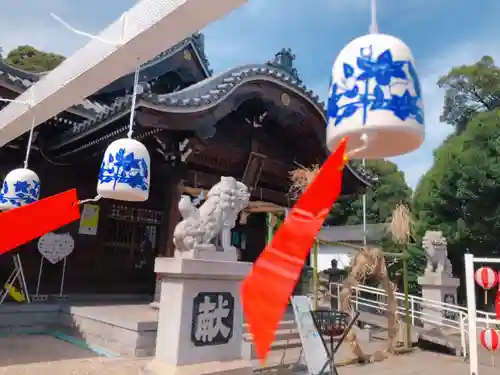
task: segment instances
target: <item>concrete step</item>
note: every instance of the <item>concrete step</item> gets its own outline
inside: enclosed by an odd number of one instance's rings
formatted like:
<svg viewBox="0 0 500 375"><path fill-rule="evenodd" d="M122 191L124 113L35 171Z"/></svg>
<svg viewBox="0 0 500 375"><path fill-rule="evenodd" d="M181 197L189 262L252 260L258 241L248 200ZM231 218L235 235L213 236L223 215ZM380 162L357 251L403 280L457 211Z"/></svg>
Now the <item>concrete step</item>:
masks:
<svg viewBox="0 0 500 375"><path fill-rule="evenodd" d="M296 339L300 338L298 330L295 328L291 328L293 329L279 329L276 331L275 340L283 340ZM253 336L251 333L247 332L243 334L244 340L247 341L251 342L253 340Z"/></svg>
<svg viewBox="0 0 500 375"><path fill-rule="evenodd" d="M296 363L299 359L299 355L301 347L302 346L299 333L297 329L293 314L287 313L280 322L276 334L275 339L271 346L268 360L266 362L266 367L271 366ZM252 335L249 331L248 323L243 323L244 341L244 350L249 359L255 360L257 358L252 340ZM290 349L295 349L294 354L290 354Z"/></svg>
<svg viewBox="0 0 500 375"><path fill-rule="evenodd" d="M276 340L271 344L270 353L270 357L278 357L289 351L293 349L300 349L302 345L300 338L294 339L280 340ZM244 344L244 349L245 357L253 360L257 358L255 351L254 346L251 342L245 340Z"/></svg>
<svg viewBox="0 0 500 375"><path fill-rule="evenodd" d="M252 359L252 363L254 370L256 373L275 370L278 375L278 371L285 370L282 374L307 374L307 367L303 363L303 356L301 347L293 348L285 350L271 352L263 365L258 359Z"/></svg>
<svg viewBox="0 0 500 375"><path fill-rule="evenodd" d="M291 319L285 319L280 321L278 328L278 330L295 329L296 329L296 323L294 319L293 318ZM249 326L247 322L243 323L243 331L246 333L250 332L249 331Z"/></svg>

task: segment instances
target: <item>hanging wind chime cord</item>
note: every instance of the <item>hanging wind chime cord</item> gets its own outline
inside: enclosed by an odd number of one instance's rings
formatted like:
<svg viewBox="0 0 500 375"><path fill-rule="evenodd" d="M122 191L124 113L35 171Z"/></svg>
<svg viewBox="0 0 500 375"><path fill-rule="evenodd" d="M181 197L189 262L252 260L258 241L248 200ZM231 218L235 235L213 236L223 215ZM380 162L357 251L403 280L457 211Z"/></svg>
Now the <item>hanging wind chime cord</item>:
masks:
<svg viewBox="0 0 500 375"><path fill-rule="evenodd" d="M24 163L24 168L26 169L28 168L29 158L31 150L35 125L35 115L33 109L35 105L35 97L34 92L32 87L30 91L31 94L31 98L29 104L30 109L32 114L32 120L28 141Z"/></svg>
<svg viewBox="0 0 500 375"><path fill-rule="evenodd" d="M80 200L78 202L79 205L87 203L95 202L99 201L102 197L99 195L96 196L96 197L88 199Z"/></svg>
<svg viewBox="0 0 500 375"><path fill-rule="evenodd" d="M369 138L367 134L365 133L363 133L360 137L361 142L362 140L362 145L359 147L349 151L349 152L346 153L346 157L349 159L351 159L357 154L367 149L369 144Z"/></svg>
<svg viewBox="0 0 500 375"><path fill-rule="evenodd" d="M376 34L379 32L377 22L377 9L376 0L371 0L371 18L370 33L372 34Z"/></svg>
<svg viewBox="0 0 500 375"><path fill-rule="evenodd" d="M140 70L140 66L138 66L135 71L134 76L134 84L132 96L132 100L130 112L129 129L127 136L131 140L133 133L133 129L135 114L136 100L138 88L139 74ZM79 205L87 203L99 201L102 197L98 194L95 198L87 199L78 201Z"/></svg>
<svg viewBox="0 0 500 375"><path fill-rule="evenodd" d="M53 13L50 13L51 17L53 18L63 26L72 32L78 35L82 36L107 44L114 45L118 47L122 46L124 41L126 25L126 18L127 12L124 12L121 17L122 24L121 37L120 41L116 42L104 39L104 38L76 29L66 22L60 17ZM131 138L133 130L133 119L134 117L133 112L135 108L137 89L137 85L139 72L139 68L137 68L135 73L134 80L134 86L132 102L131 114L131 118L130 122L129 127L128 137ZM102 198L99 194L93 198L88 199L80 200L75 204L78 205L98 201Z"/></svg>
<svg viewBox="0 0 500 375"><path fill-rule="evenodd" d="M129 130L127 134L127 138L131 139L133 134L133 130L135 115L135 111L139 81L140 66L137 66L137 67L134 74L134 80L133 87L132 100L130 112L129 126Z"/></svg>
<svg viewBox="0 0 500 375"><path fill-rule="evenodd" d="M376 0L371 0L371 22L369 30L370 34L378 34L377 13L377 7ZM362 133L360 137L362 144L361 146L347 153L347 157L350 159L357 154L367 149L370 141L368 133Z"/></svg>
<svg viewBox="0 0 500 375"><path fill-rule="evenodd" d="M96 35L91 34L77 29L72 26L57 15L53 13L50 13L50 16L59 23L66 28L77 35L86 37L91 39L96 40L109 45L114 45L118 47L123 45L123 37L125 25L126 13L122 14L122 36L121 40L117 42L108 40Z"/></svg>

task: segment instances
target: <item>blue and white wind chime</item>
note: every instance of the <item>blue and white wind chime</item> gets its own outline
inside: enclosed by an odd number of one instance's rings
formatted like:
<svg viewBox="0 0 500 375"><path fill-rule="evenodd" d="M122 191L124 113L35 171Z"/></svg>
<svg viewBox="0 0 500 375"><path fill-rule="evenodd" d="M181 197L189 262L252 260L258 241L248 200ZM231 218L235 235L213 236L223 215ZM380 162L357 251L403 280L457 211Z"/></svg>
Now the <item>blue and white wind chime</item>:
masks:
<svg viewBox="0 0 500 375"><path fill-rule="evenodd" d="M135 71L130 113L129 128L126 138L116 140L107 147L99 170L96 197L80 201L80 203L95 202L103 198L123 201L136 202L146 201L149 197L150 179L150 156L146 147L138 141L132 138L139 85L140 66ZM40 180L37 174L27 167L33 142L35 115L32 111L32 123L23 167L15 169L8 173L3 181L0 193L0 211L11 210L36 201L40 199ZM14 256L14 270L0 290L0 305L5 299L17 280L18 281L25 301L30 302L29 296L21 260L17 252ZM118 44L74 29L54 14L54 18L75 33L99 40L104 43ZM28 103L15 100L0 99L0 101L17 103L34 107L34 99L33 88L31 88L32 98ZM64 259L59 297L62 297L66 265L66 256ZM38 297L43 266L44 257L42 256L38 278L36 293ZM43 240L43 235L39 242Z"/></svg>
<svg viewBox="0 0 500 375"><path fill-rule="evenodd" d="M349 137L347 153L352 157L360 159L375 159L396 156L411 152L421 146L425 138L424 115L422 92L413 57L409 47L396 37L379 33L376 21L376 0L371 0L372 10L372 21L369 34L355 39L344 47L333 64L328 96L326 137L328 149L335 150L342 137ZM149 152L143 144L132 138L139 81L140 66L135 71L128 133L126 138L116 140L110 144L105 152L99 172L96 198L80 202L96 201L102 198L132 202L147 201L149 194L151 173ZM40 196L40 180L36 173L28 168L28 160L33 139L34 115L23 168L16 169L7 174L0 193L0 210L10 210L38 200ZM118 44L74 29L58 17L53 17L75 33L108 43Z"/></svg>
<svg viewBox="0 0 500 375"><path fill-rule="evenodd" d="M424 117L424 107L422 97L422 92L413 57L409 47L396 37L379 33L376 20L376 0L371 0L372 15L371 20L370 33L353 40L342 49L333 65L328 95L326 140L328 148L333 151L343 137L349 136L348 153L352 158L363 159L376 159L401 155L415 150L423 144L425 136Z"/></svg>

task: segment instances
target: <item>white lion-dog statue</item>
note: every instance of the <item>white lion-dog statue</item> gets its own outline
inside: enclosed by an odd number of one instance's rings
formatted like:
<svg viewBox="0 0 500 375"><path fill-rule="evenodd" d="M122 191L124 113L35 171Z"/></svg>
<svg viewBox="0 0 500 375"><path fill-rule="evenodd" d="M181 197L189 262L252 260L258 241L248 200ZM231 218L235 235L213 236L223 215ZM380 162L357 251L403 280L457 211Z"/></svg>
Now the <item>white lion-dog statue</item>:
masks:
<svg viewBox="0 0 500 375"><path fill-rule="evenodd" d="M221 177L220 182L216 184L208 191L205 202L198 208L192 203L190 196L182 195L179 202L179 210L183 220L175 227L173 235L173 241L177 251L181 252L200 250L209 250L213 251L217 250L219 242L224 252L233 251L236 253L236 249L231 246L231 231L235 226L238 215L249 204L250 194L248 188L242 183L231 177Z"/></svg>
<svg viewBox="0 0 500 375"><path fill-rule="evenodd" d="M425 274L435 273L444 275L453 278L451 262L448 258L447 249L447 242L441 231L427 231L423 238L422 245L425 251L427 259L427 264L425 270Z"/></svg>

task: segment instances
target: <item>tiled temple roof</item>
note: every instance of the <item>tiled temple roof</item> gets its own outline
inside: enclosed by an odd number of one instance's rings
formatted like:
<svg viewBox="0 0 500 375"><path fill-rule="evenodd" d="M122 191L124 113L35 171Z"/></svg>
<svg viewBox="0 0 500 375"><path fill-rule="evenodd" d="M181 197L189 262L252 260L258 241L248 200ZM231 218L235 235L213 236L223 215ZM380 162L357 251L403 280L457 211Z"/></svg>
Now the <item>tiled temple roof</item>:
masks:
<svg viewBox="0 0 500 375"><path fill-rule="evenodd" d="M0 59L0 78L4 78L12 85L17 88L19 93L23 92L32 85L44 77L45 73L37 73L29 72L10 66ZM99 103L88 100L84 100L82 104L75 105L69 108L68 111L75 110L77 114L81 114L88 118L95 116L98 112L102 110L102 106Z"/></svg>
<svg viewBox="0 0 500 375"><path fill-rule="evenodd" d="M168 61L171 57L189 46L191 46L206 76L209 77L212 73L209 67L209 63L204 50L204 36L200 33L196 33L173 46L142 65L140 71L140 82L152 82L167 73L170 69ZM133 84L134 76L134 72L131 73L118 79L94 94L97 95L115 90L126 89L127 91L131 91Z"/></svg>
<svg viewBox="0 0 500 375"><path fill-rule="evenodd" d="M202 33L197 33L180 42L163 52L141 66L141 71L158 65L169 58L177 52L191 44L203 68L208 77L212 73L209 67L209 63L204 50L204 37ZM0 59L0 77L4 77L8 82L18 89L19 93L24 91L33 84L37 82L45 76L47 72L36 73L23 70L9 65ZM109 106L98 101L86 99L81 103L70 107L68 111L74 110L88 118L96 117L100 112L109 112ZM120 102L125 98L119 98L115 101ZM133 81L133 72L131 80Z"/></svg>
<svg viewBox="0 0 500 375"><path fill-rule="evenodd" d="M252 81L265 80L273 82L296 92L310 102L322 114L326 122L325 105L313 91L303 84L292 64L294 57L289 49L284 49L276 54L275 59L264 64L256 64L241 66L208 78L182 90L168 94L160 95L153 93L149 84L142 84L136 107L155 105L154 108L167 112L184 113L190 113L208 109L216 105L228 97L238 86ZM74 137L101 127L117 118L129 113L132 100L132 96L128 95L116 99L110 106L102 111L93 119L74 125L73 129L69 129L63 137L67 139ZM355 167L348 165L354 176L369 185L376 183L377 178L361 167Z"/></svg>
<svg viewBox="0 0 500 375"><path fill-rule="evenodd" d="M137 107L150 106L166 112L185 113L191 113L211 108L227 98L237 87L249 82L263 80L270 81L289 89L295 92L311 103L326 120L325 111L325 105L313 91L304 85L293 65L294 56L290 49L283 49L276 54L274 59L264 64L250 64L234 68L222 73L212 76L207 59L204 52L204 42L202 34L195 34L174 46L143 65L141 72L159 65L178 51L191 44L203 68L209 77L180 91L162 95L155 94L151 90L152 85L148 83L140 84L142 93L138 96ZM88 115L86 120L79 122L71 121L72 127L62 133L58 138L61 142L79 137L88 132L103 127L130 112L132 99L131 94L116 98L111 104L104 104L97 101L87 99L80 105L71 106L68 111L74 110ZM0 60L0 77L4 76L11 84L17 86L21 92L42 78L45 73L31 73L9 66ZM377 178L361 167L355 167L347 165L354 176L369 186L377 182Z"/></svg>
<svg viewBox="0 0 500 375"><path fill-rule="evenodd" d="M324 104L314 92L303 84L294 68L284 64L280 66L278 62L283 57L293 56L290 50L283 49L276 56L274 60L265 64L256 64L241 66L208 78L182 90L168 94L160 95L153 93L149 84L142 84L140 89L143 93L138 96L138 106L150 104L161 106L162 110L180 112L194 112L212 107L223 100L238 86L247 82L258 80L270 80L296 91L317 107L320 112L324 114ZM131 94L117 99L93 119L84 122L67 131L66 135L83 133L118 115L129 111L132 100Z"/></svg>

